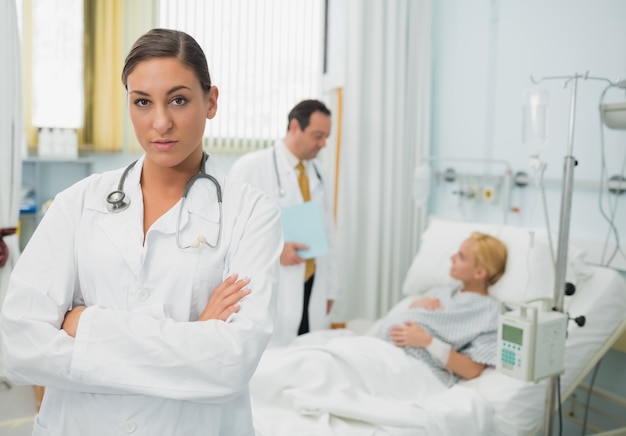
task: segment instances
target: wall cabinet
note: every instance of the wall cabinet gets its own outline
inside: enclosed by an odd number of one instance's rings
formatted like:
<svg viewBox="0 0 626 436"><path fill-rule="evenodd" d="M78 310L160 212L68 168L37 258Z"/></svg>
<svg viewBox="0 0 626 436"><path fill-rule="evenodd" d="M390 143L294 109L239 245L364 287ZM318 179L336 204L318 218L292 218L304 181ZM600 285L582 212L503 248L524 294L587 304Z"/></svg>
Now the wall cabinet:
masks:
<svg viewBox="0 0 626 436"><path fill-rule="evenodd" d="M42 206L49 200L53 199L56 194L93 173L93 161L89 158L65 159L30 157L23 160L22 167L22 205L20 211L20 249L24 248L43 214Z"/></svg>

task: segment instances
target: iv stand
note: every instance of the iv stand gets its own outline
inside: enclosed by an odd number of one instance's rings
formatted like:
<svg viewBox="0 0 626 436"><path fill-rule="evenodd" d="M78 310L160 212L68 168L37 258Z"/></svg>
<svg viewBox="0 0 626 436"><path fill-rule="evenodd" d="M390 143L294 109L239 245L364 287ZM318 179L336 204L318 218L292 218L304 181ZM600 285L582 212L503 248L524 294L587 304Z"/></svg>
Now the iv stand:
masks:
<svg viewBox="0 0 626 436"><path fill-rule="evenodd" d="M572 76L557 76L547 77L536 80L531 76L531 80L534 84L553 79L565 80L563 87L567 87L568 83L572 81L569 124L568 145L567 153L564 159L564 166L560 218L555 275L553 306L554 310L562 313L565 287L565 281L571 214L574 168L578 164L572 154L573 145L577 88L578 79L604 80L612 83L606 78L589 77L588 72L583 75L577 73ZM552 434L555 401L558 385L559 375L550 377L546 392L544 414L543 435L548 436Z"/></svg>

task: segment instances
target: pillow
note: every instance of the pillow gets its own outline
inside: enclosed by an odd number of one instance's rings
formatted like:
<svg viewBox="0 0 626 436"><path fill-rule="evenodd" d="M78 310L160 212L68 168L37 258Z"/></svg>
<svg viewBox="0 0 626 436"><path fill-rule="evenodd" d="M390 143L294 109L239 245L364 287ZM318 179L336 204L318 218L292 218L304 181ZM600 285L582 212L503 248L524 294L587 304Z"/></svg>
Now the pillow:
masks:
<svg viewBox="0 0 626 436"><path fill-rule="evenodd" d="M407 273L402 290L405 295L420 294L435 286L456 283L449 275L451 263L450 258L456 252L463 241L475 230L497 237L504 242L508 250L508 256L505 273L498 282L490 288L490 294L502 301L520 303L539 298L553 298L555 273L546 230L491 224L459 222L434 218L422 236L420 248ZM577 285L590 275L590 270L584 263L586 253L579 248L570 246L568 250L568 258L566 270L566 281ZM553 237L555 252L558 239Z"/></svg>

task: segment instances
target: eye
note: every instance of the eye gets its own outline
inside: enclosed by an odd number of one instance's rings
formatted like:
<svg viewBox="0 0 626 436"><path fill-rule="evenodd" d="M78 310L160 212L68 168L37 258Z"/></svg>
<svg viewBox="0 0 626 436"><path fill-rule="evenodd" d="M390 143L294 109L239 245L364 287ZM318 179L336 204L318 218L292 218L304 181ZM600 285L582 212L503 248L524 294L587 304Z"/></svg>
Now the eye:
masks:
<svg viewBox="0 0 626 436"><path fill-rule="evenodd" d="M133 104L139 107L143 107L148 106L150 102L146 99L140 98L141 99L136 99Z"/></svg>
<svg viewBox="0 0 626 436"><path fill-rule="evenodd" d="M188 100L186 98L182 97L174 97L176 98L172 99L172 104L174 104L176 106L181 106L186 104Z"/></svg>

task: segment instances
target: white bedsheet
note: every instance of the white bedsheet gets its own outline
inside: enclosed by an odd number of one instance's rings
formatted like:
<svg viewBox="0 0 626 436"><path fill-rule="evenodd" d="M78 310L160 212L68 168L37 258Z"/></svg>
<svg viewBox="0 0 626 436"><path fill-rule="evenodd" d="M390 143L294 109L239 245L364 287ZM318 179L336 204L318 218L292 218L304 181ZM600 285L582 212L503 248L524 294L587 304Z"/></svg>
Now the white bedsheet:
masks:
<svg viewBox="0 0 626 436"><path fill-rule="evenodd" d="M460 382L447 390L422 363L405 355L403 351L386 342L346 330L332 330L300 336L290 347L267 350L251 383L252 404L257 436L360 436L477 435L504 436L533 434L542 423L547 380L536 383L519 381L488 368L478 379ZM594 359L626 317L626 281L613 269L593 266L591 275L579 285L576 295L565 299L565 309L571 317L586 316L586 325L582 328L570 322L566 344L565 372L561 378L561 391L565 392L572 388L580 374L591 369L589 362ZM372 322L360 321L349 323L349 328L356 326L357 333L363 333L372 328ZM403 310L415 296L399 302L392 310Z"/></svg>
<svg viewBox="0 0 626 436"><path fill-rule="evenodd" d="M405 354L401 349L374 337L360 336L345 329L307 334L289 347L270 349L265 353L251 384L251 397L257 436L380 436L384 435L405 436L462 434L466 436L489 434L494 410L477 391L459 386L446 388L423 363Z"/></svg>

